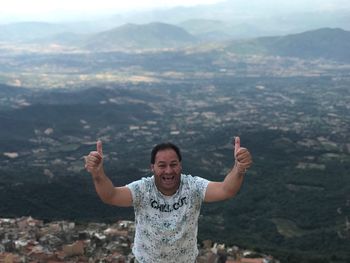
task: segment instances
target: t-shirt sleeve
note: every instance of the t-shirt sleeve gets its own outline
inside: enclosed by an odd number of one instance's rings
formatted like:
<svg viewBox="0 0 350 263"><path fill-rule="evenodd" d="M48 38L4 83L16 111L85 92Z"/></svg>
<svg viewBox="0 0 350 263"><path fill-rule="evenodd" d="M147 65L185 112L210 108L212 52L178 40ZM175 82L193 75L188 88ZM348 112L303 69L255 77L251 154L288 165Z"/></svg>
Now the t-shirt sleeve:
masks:
<svg viewBox="0 0 350 263"><path fill-rule="evenodd" d="M141 196L142 191L143 193L142 184L143 186L142 181L143 179L132 182L126 185L130 190L132 195L133 205L135 207L139 206L142 197Z"/></svg>
<svg viewBox="0 0 350 263"><path fill-rule="evenodd" d="M202 201L204 200L206 191L209 181L209 180L206 179L201 177L195 176L194 179L195 185L197 190L200 194Z"/></svg>

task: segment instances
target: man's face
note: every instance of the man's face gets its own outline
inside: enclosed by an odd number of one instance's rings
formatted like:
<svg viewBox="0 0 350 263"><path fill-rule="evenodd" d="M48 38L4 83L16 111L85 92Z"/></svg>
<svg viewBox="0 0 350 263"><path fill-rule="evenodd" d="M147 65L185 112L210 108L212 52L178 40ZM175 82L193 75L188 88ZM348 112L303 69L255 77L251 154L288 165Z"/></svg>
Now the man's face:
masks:
<svg viewBox="0 0 350 263"><path fill-rule="evenodd" d="M182 167L180 162L176 153L173 149L162 150L158 151L155 157L155 163L151 164L151 168L154 174L155 180L156 185L159 191L166 195L173 195L178 189L180 184Z"/></svg>

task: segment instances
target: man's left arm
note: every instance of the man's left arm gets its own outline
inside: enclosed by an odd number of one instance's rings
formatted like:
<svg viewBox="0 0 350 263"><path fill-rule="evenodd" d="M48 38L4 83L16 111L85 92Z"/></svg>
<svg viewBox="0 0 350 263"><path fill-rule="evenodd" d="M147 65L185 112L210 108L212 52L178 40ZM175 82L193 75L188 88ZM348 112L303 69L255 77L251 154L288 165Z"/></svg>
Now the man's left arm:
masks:
<svg viewBox="0 0 350 263"><path fill-rule="evenodd" d="M240 138L236 136L235 140L234 155L235 159L235 163L233 167L222 182L209 182L206 191L204 201L207 202L212 202L225 200L230 198L236 195L240 188L243 182L244 177L246 170L250 167L252 163L252 159L251 155L247 149L240 146Z"/></svg>

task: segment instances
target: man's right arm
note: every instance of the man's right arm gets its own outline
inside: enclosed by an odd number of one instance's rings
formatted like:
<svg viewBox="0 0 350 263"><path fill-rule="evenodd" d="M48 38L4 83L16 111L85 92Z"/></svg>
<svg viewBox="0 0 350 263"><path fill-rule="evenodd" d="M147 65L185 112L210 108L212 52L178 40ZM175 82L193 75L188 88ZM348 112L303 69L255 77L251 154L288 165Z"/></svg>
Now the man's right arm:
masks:
<svg viewBox="0 0 350 263"><path fill-rule="evenodd" d="M103 168L103 161L102 142L98 140L97 145L97 151L93 151L89 153L89 155L85 157L85 167L87 171L91 173L95 187L97 193L103 202L109 204L119 206L127 207L132 206L132 196L131 191L127 186L119 187L115 187L110 179L106 175Z"/></svg>

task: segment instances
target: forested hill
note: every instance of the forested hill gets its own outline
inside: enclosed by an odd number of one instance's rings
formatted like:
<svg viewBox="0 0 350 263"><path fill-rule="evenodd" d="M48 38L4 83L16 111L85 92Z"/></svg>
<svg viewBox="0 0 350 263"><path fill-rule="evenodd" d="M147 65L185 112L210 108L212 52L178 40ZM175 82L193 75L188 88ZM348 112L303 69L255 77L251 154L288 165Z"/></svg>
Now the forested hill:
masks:
<svg viewBox="0 0 350 263"><path fill-rule="evenodd" d="M294 34L282 36L265 37L243 41L233 41L227 48L232 51L240 53L251 54L256 54L275 55L287 57L295 57L307 59L315 59L320 58L349 63L350 61L350 55L348 51L350 48L350 31L346 31L339 28L322 28L320 29Z"/></svg>
<svg viewBox="0 0 350 263"><path fill-rule="evenodd" d="M156 48L169 48L185 46L191 44L193 44L197 42L196 38L183 29L173 25L162 23L152 23L144 25L127 24L105 32L102 32L92 36L81 44L89 49L95 49L99 50L135 48L143 49Z"/></svg>

